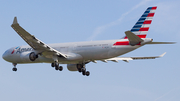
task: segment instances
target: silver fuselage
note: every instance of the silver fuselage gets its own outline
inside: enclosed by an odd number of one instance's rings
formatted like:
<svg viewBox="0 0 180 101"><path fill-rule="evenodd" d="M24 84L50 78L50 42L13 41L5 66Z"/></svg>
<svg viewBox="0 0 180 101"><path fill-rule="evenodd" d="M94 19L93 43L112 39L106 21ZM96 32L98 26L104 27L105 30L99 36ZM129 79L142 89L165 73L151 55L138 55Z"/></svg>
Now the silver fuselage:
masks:
<svg viewBox="0 0 180 101"><path fill-rule="evenodd" d="M62 57L60 57L58 58L58 62L62 64L74 64L86 62L96 60L102 60L119 56L134 50L142 46L143 45L137 45L133 46L129 45L113 45L117 42L121 42L128 41L128 39L120 39L116 40L111 40L99 41L81 42L64 43L48 44L51 47L68 56L66 59ZM32 49L30 46L26 45L27 46L14 47L7 50L3 55L3 57L11 57L5 60L12 63L19 63L17 64L26 63L50 63L54 62L53 58L52 57L48 57L48 55L45 56L41 54L39 56L35 61L30 61L28 55L26 55L32 52L38 53L37 51ZM5 55L7 56L4 56Z"/></svg>

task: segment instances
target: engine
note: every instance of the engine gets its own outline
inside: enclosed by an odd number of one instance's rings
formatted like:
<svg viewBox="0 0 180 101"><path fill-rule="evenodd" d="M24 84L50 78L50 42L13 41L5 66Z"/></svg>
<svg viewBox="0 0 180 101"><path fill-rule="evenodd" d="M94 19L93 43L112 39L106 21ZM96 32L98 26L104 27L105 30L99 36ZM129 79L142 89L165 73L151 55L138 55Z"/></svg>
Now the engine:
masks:
<svg viewBox="0 0 180 101"><path fill-rule="evenodd" d="M77 66L77 64L67 64L67 67L69 71L78 71Z"/></svg>
<svg viewBox="0 0 180 101"><path fill-rule="evenodd" d="M21 53L20 59L21 57L22 61L26 62L30 62L35 61L38 57L38 55L34 52L25 52Z"/></svg>
<svg viewBox="0 0 180 101"><path fill-rule="evenodd" d="M32 51L29 55L29 59L32 61L35 61L38 57L38 55L37 55L33 52Z"/></svg>

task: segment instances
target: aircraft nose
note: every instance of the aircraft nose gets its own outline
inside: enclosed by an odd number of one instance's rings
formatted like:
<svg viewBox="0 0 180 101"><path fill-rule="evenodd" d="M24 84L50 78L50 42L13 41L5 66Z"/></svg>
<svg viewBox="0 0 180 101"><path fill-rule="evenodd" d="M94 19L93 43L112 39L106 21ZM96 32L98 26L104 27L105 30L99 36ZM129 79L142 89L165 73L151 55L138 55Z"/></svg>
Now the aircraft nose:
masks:
<svg viewBox="0 0 180 101"><path fill-rule="evenodd" d="M4 52L4 54L2 56L3 59L7 61L8 59L8 51Z"/></svg>

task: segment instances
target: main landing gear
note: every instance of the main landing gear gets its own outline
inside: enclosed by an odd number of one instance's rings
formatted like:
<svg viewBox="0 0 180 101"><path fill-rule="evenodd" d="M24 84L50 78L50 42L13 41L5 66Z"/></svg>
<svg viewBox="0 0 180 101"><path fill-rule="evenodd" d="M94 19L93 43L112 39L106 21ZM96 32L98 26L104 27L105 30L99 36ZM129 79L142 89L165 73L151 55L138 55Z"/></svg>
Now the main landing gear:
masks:
<svg viewBox="0 0 180 101"><path fill-rule="evenodd" d="M80 73L82 72L82 75L86 76L84 75L89 76L90 74L90 72L88 71L86 71L85 64L77 64L77 68Z"/></svg>
<svg viewBox="0 0 180 101"><path fill-rule="evenodd" d="M63 67L58 65L60 64L59 63L55 61L54 63L51 63L51 66L56 68L54 69L57 70L62 71L63 69Z"/></svg>
<svg viewBox="0 0 180 101"><path fill-rule="evenodd" d="M17 66L17 63L13 63L13 67L14 66L12 69L13 71L17 71L16 64Z"/></svg>

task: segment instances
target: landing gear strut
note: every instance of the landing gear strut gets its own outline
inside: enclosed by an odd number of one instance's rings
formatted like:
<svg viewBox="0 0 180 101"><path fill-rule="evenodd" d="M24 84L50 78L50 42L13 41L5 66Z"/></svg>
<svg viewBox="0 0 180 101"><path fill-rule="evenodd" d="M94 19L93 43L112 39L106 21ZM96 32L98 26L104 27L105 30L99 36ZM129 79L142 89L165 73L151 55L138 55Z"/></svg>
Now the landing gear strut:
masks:
<svg viewBox="0 0 180 101"><path fill-rule="evenodd" d="M77 68L80 73L82 72L82 75L86 76L84 75L89 76L90 74L90 72L88 71L86 71L85 64L77 64Z"/></svg>
<svg viewBox="0 0 180 101"><path fill-rule="evenodd" d="M50 66L55 67L55 64L53 63L50 64L52 65Z"/></svg>
<svg viewBox="0 0 180 101"><path fill-rule="evenodd" d="M17 66L17 63L13 63L13 67L14 66L12 69L13 71L17 71L16 64Z"/></svg>
<svg viewBox="0 0 180 101"><path fill-rule="evenodd" d="M54 69L57 70L62 71L63 69L63 67L58 65L60 64L59 63L55 61L55 63L51 63L51 66L56 68Z"/></svg>
<svg viewBox="0 0 180 101"><path fill-rule="evenodd" d="M90 72L88 71L86 71L86 76L89 76L90 74Z"/></svg>

